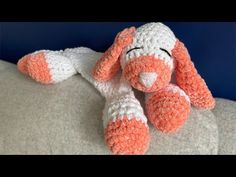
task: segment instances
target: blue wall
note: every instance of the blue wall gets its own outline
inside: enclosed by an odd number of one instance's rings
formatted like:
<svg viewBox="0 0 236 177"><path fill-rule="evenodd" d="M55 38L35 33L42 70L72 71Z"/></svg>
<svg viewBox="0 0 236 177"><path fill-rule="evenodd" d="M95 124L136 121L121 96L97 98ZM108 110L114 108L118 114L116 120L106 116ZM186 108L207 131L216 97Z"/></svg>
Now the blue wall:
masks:
<svg viewBox="0 0 236 177"><path fill-rule="evenodd" d="M80 22L76 23L68 22L46 22L48 23L30 22L25 23L19 22L14 22L8 23L0 23L0 58L14 63L22 56L33 51L41 49L48 49L55 50L79 46L87 46L98 51L103 51L110 46L116 34L124 28L133 25L137 27L144 23L130 22L114 22L110 23L104 22ZM173 30L177 37L183 41L188 48L197 69L206 81L214 96L236 100L236 23L224 22L200 22L167 22L166 24Z"/></svg>

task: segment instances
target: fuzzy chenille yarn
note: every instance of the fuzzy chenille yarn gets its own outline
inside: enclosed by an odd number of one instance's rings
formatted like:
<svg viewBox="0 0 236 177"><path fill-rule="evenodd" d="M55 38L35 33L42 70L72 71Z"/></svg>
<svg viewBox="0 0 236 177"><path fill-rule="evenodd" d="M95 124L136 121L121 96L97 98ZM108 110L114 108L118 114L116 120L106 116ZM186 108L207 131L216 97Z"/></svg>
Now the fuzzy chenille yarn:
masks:
<svg viewBox="0 0 236 177"><path fill-rule="evenodd" d="M96 52L88 48L82 47L57 51L41 50L25 56L18 61L18 69L23 73L28 75L35 80L43 84L55 84L64 80L77 73L79 73L99 90L99 91L106 99L106 103L103 112L103 120L105 141L109 149L115 154L143 154L147 151L150 140L149 130L147 120L151 122L157 130L167 133L171 133L175 132L182 126L189 116L191 104L202 109L212 109L215 105L215 101L205 82L198 73L184 44L178 40L170 29L162 23L148 23L136 29L133 27L125 29L117 35L111 47L104 53ZM146 116L138 100L135 97L132 87L144 92L146 97L146 103L145 107L147 114ZM176 83L171 83L171 78L175 72L176 79Z"/></svg>

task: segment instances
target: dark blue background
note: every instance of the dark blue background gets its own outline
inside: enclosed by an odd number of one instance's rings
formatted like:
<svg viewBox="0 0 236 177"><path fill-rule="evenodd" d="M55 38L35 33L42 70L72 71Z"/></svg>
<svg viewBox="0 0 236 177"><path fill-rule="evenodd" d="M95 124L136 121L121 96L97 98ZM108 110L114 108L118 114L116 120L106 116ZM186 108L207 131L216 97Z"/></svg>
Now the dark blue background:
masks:
<svg viewBox="0 0 236 177"><path fill-rule="evenodd" d="M77 23L65 22L46 22L48 23L30 22L25 23L19 22L14 22L8 23L0 23L0 59L6 60L10 62L16 63L21 56L39 49L48 49L55 50L80 46L86 46L98 51L103 51L109 47L112 43L116 34L123 29L132 25L137 27L144 23L132 22L81 22ZM226 22L167 22L166 24L172 29L177 37L183 41L188 48L193 61L199 72L206 81L214 96L236 100L236 23Z"/></svg>

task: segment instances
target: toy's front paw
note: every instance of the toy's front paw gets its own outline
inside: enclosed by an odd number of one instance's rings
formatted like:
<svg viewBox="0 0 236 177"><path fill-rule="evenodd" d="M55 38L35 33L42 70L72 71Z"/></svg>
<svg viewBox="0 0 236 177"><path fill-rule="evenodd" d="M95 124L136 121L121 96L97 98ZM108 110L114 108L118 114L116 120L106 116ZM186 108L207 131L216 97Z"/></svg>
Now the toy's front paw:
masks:
<svg viewBox="0 0 236 177"><path fill-rule="evenodd" d="M148 117L148 118L155 128L165 133L171 133L175 132L184 124L188 117L190 110L190 104L189 99L182 89L176 86L170 85L168 87L157 92L152 94L147 100L146 103L146 109Z"/></svg>
<svg viewBox="0 0 236 177"><path fill-rule="evenodd" d="M76 71L71 62L58 51L59 52L48 51L42 50L37 52L36 52L25 56L18 61L17 66L19 70L20 71L25 74L29 75L34 80L43 84L48 84L57 83L62 81L68 78L76 73Z"/></svg>
<svg viewBox="0 0 236 177"><path fill-rule="evenodd" d="M107 127L105 130L105 139L106 143L111 151L115 154L122 155L133 155L131 154L141 155L145 153L148 148L150 139L149 130L149 129L146 124L141 121L134 118L133 119L129 119L126 117L123 118L119 118L114 121L112 120L108 123Z"/></svg>
<svg viewBox="0 0 236 177"><path fill-rule="evenodd" d="M39 52L30 54L29 54L20 59L17 64L18 70L25 74L29 75L31 77L35 80L44 84L47 84L52 83L52 77L49 70L47 61L46 60L45 53L42 51Z"/></svg>
<svg viewBox="0 0 236 177"><path fill-rule="evenodd" d="M115 42L116 43L123 48L124 48L131 44L133 40L133 34L135 31L135 27L130 27L132 28L127 28L122 31L123 32L118 33L116 37Z"/></svg>

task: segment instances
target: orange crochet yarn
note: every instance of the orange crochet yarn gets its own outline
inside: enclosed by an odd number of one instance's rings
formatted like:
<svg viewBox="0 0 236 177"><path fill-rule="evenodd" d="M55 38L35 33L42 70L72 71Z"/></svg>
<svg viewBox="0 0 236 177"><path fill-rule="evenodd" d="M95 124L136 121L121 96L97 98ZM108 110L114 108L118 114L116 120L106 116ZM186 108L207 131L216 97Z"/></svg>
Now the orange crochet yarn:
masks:
<svg viewBox="0 0 236 177"><path fill-rule="evenodd" d="M194 66L194 65L191 60L188 52L186 48L183 43L178 40L177 39L175 47L172 51L174 57L176 61L176 79L177 83L187 94L190 98L192 104L197 107L200 108L206 108L210 109L214 108L215 104L215 101L212 95L205 82L198 73Z"/></svg>
<svg viewBox="0 0 236 177"><path fill-rule="evenodd" d="M122 48L118 45L115 43L104 53L103 57L99 60L98 60L92 73L94 79L101 81L107 81L109 80L119 71L120 67L120 63L118 59L122 51Z"/></svg>
<svg viewBox="0 0 236 177"><path fill-rule="evenodd" d="M125 77L133 87L144 92L153 92L167 86L170 81L171 77L171 71L169 67L165 64L163 60L158 60L157 58L156 60L154 56L143 56L134 59L125 65L124 74ZM148 88L142 85L139 80L140 73L142 73L143 72L151 72L160 73L160 75L158 75L157 79L154 83L150 88Z"/></svg>
<svg viewBox="0 0 236 177"><path fill-rule="evenodd" d="M23 57L18 61L17 66L18 70L24 74L28 74L27 63L28 59L30 58L31 54L27 55Z"/></svg>
<svg viewBox="0 0 236 177"><path fill-rule="evenodd" d="M106 51L101 59L97 61L97 62L93 70L92 74L94 78L95 79L99 81L107 81L109 80L119 71L120 67L120 62L119 58L124 48L132 42L133 38L132 36L135 30L134 26L130 28L124 29L122 32L118 33L114 42L112 46Z"/></svg>
<svg viewBox="0 0 236 177"><path fill-rule="evenodd" d="M48 84L52 83L52 80L50 72L48 68L48 65L45 59L44 53L42 52L40 52L36 54L30 54L25 56L21 59L18 62L18 68L21 72L25 74L29 74L33 79L43 84Z"/></svg>
<svg viewBox="0 0 236 177"><path fill-rule="evenodd" d="M165 91L165 89L163 89L155 93L147 100L146 105L146 109L150 122L159 130L166 133L172 133L177 131L184 123L188 117L190 110L190 104L182 95L181 97L179 93L174 93L170 91Z"/></svg>
<svg viewBox="0 0 236 177"><path fill-rule="evenodd" d="M198 108L212 109L215 105L215 101L205 82L198 73L192 62L188 52L184 44L177 39L174 34L168 27L161 23L148 23L136 29L133 27L125 29L117 35L111 47L104 53L97 52L85 47L81 47L57 51L40 51L24 56L17 64L18 68L22 73L27 74L35 80L43 84L58 83L68 78L77 73L79 73L92 84L105 98L106 102L103 113L103 124L105 131L105 140L109 149L115 154L144 154L147 150L149 145L150 137L147 121L149 119L156 129L166 133L172 133L176 131L183 125L189 116L191 103ZM147 118L141 105L135 96L132 87L144 92L146 96L146 107ZM177 85L170 83L173 72L175 72ZM118 72L121 67L122 74Z"/></svg>
<svg viewBox="0 0 236 177"><path fill-rule="evenodd" d="M108 124L107 128L105 130L105 139L106 143L111 151L115 154L131 155L132 154L143 154L147 151L149 144L150 138L149 129L145 124L140 121L138 121L134 118L130 119L130 120L126 117L122 118L124 119L119 118L115 121L111 120Z"/></svg>
<svg viewBox="0 0 236 177"><path fill-rule="evenodd" d="M148 23L138 28L132 36L125 30L118 34L116 38L124 41L129 40L133 37L133 42L125 46L119 48L114 46L120 46L116 40L112 46L97 63L94 69L94 78L99 81L107 81L113 78L121 66L123 71L123 75L130 85L139 90L145 92L148 96L146 103L146 109L148 118L153 125L160 131L168 133L172 133L176 131L182 126L189 116L191 103L198 108L207 108L212 109L215 105L215 101L205 82L197 72L192 62L187 50L182 43L178 40L170 29L166 26L160 23ZM113 140L115 136L107 143L114 153L121 152L130 152L128 146L125 146L123 141ZM178 86L170 84L172 72L175 72L176 80ZM126 38L120 38L119 34L126 33ZM114 132L116 132L116 128L114 127ZM129 133L125 133L124 135L129 135ZM120 131L118 127L117 131Z"/></svg>

